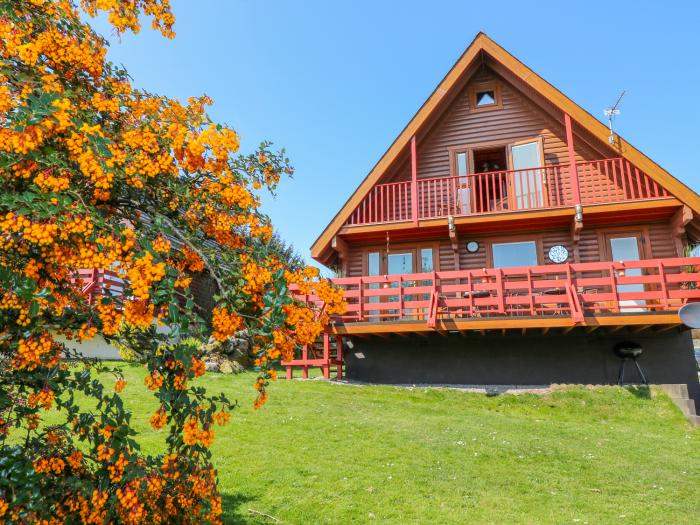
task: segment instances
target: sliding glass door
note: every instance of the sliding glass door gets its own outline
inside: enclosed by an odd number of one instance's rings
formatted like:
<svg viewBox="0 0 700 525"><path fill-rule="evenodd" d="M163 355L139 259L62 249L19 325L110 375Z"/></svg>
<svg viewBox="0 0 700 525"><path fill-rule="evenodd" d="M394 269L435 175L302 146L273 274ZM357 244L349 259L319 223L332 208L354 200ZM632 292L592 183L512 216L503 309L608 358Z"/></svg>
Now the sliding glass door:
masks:
<svg viewBox="0 0 700 525"><path fill-rule="evenodd" d="M516 209L540 208L545 206L545 183L543 170L539 169L543 166L541 142L538 140L512 145L510 149L513 199Z"/></svg>

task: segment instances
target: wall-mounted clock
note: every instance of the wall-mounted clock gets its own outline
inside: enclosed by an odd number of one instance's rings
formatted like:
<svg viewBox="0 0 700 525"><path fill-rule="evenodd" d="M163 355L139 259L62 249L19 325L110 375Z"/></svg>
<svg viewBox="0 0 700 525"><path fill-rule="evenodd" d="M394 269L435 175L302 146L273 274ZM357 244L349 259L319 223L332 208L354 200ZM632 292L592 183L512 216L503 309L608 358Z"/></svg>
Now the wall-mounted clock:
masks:
<svg viewBox="0 0 700 525"><path fill-rule="evenodd" d="M569 251L565 246L561 245L555 245L550 248L548 252L548 257L551 262L556 263L562 263L568 260L569 255Z"/></svg>
<svg viewBox="0 0 700 525"><path fill-rule="evenodd" d="M479 243L476 241L470 241L466 243L466 248L467 252L472 253L476 253L479 249Z"/></svg>

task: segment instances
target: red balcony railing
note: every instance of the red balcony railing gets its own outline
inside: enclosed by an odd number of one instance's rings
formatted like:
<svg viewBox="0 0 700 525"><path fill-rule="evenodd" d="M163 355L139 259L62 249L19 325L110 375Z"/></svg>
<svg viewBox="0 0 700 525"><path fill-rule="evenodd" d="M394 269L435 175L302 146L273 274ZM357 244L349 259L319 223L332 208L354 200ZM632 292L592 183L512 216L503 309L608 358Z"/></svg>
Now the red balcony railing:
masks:
<svg viewBox="0 0 700 525"><path fill-rule="evenodd" d="M674 258L635 261L562 264L514 268L446 271L413 274L336 278L333 282L344 289L348 305L346 314L336 319L345 323L413 321L421 320L434 325L436 319L509 318L527 316L534 318L550 316L569 317L573 323L581 322L588 315L631 313L675 312L688 301L700 300L700 258ZM307 301L319 303L316 297L303 297Z"/></svg>
<svg viewBox="0 0 700 525"><path fill-rule="evenodd" d="M557 164L537 168L491 172L449 177L426 178L417 180L417 207L419 219L443 218L449 216L459 216L572 206L570 164ZM669 197L668 192L647 175L623 158L613 158L576 163L582 204L598 204ZM398 222L412 220L412 185L410 180L376 185L360 203L348 220L349 225Z"/></svg>
<svg viewBox="0 0 700 525"><path fill-rule="evenodd" d="M609 314L675 312L686 302L700 300L700 257L611 262L559 264L513 268L494 268L393 275L348 277L332 279L333 283L343 289L347 304L347 313L334 319L344 323L422 321L433 327L438 319L468 320L528 317L532 319L551 317L570 318L573 324L583 321L585 316ZM93 301L101 295L108 294L121 299L124 293L124 281L110 271L82 270L83 292ZM320 313L325 307L316 296L302 296L295 294L297 298L314 305Z"/></svg>

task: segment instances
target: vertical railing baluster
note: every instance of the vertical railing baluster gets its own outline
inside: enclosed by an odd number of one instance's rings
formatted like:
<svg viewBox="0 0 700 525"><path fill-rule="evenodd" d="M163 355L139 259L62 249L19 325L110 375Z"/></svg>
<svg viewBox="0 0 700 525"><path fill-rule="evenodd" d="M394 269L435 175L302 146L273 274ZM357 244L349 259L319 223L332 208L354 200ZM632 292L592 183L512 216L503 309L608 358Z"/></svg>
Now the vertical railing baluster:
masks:
<svg viewBox="0 0 700 525"><path fill-rule="evenodd" d="M635 172L637 177L639 178L643 178L644 180L644 184L646 192L646 198L651 198L651 193L649 183L649 178L644 174L639 172L638 168L635 165Z"/></svg>
<svg viewBox="0 0 700 525"><path fill-rule="evenodd" d="M609 160L602 160L605 174L607 193L607 202L613 201L612 194L612 187L613 185L610 179L609 168Z"/></svg>
<svg viewBox="0 0 700 525"><path fill-rule="evenodd" d="M641 180L639 176L639 173L636 167L634 167L634 175L633 176L636 180L638 194L637 198L640 199L644 198L643 195L642 185ZM632 173L632 167L633 167L628 161L628 168Z"/></svg>
<svg viewBox="0 0 700 525"><path fill-rule="evenodd" d="M624 162L622 158L618 158L618 168L620 173L620 177L622 182L623 195L622 200L626 200L628 199L628 195L627 186L625 178L625 174L624 170L623 163Z"/></svg>
<svg viewBox="0 0 700 525"><path fill-rule="evenodd" d="M630 193L629 199L632 200L636 199L635 194L635 187L632 173L631 171L630 164L626 159L623 164L626 170Z"/></svg>
<svg viewBox="0 0 700 525"><path fill-rule="evenodd" d="M456 217L461 214L461 206L459 201L460 197L459 190L459 177L452 177L451 181L452 193L453 213Z"/></svg>

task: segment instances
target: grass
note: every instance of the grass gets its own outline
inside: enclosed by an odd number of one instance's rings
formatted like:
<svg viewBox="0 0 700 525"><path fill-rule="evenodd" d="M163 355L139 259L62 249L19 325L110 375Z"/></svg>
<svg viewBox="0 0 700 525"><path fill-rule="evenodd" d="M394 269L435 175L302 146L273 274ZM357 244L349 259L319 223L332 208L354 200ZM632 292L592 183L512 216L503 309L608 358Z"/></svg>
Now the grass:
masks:
<svg viewBox="0 0 700 525"><path fill-rule="evenodd" d="M254 375L246 373L234 377L208 373L201 381L213 392L223 391L241 404L228 426L218 430L213 451L220 477L226 523L271 524L276 520L253 512L265 513L285 523L352 523L607 524L700 523L700 432L694 431L665 395L644 389L600 388L573 388L543 396L531 394L490 396L453 390L342 385L319 381L279 381L272 386L270 400L259 412L252 409ZM143 368L122 365L129 384L123 393L146 450L157 452L164 436L149 429L148 417L157 407L143 385Z"/></svg>

